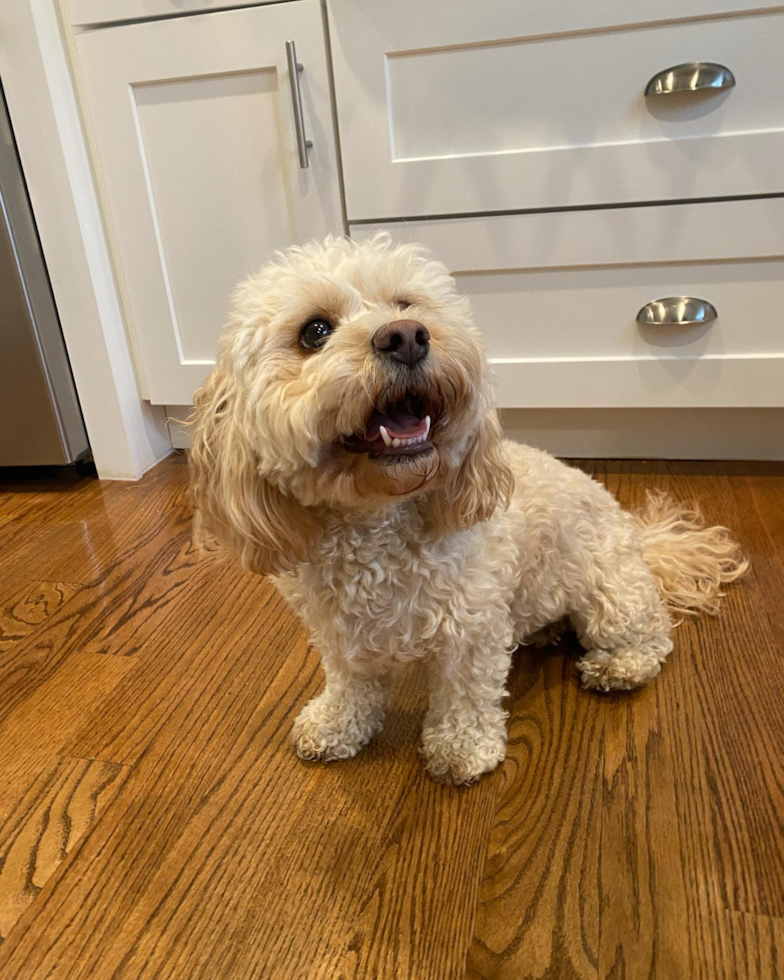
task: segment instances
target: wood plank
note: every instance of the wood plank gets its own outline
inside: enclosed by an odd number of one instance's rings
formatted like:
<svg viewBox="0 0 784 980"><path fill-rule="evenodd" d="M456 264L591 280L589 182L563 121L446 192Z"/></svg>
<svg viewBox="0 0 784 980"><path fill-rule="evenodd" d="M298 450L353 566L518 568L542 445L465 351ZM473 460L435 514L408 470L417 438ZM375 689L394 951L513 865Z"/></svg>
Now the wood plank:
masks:
<svg viewBox="0 0 784 980"><path fill-rule="evenodd" d="M72 467L0 468L0 541L9 521L28 525L58 523L74 519L77 515L87 513L95 503L108 488L106 483L101 483L94 474L88 475Z"/></svg>
<svg viewBox="0 0 784 980"><path fill-rule="evenodd" d="M0 821L0 943L8 936L17 920L33 902L56 869L75 848L90 826L115 795L128 771L123 767L107 763L55 758L20 796L17 803ZM19 976L31 974L24 970Z"/></svg>
<svg viewBox="0 0 784 980"><path fill-rule="evenodd" d="M601 804L602 811L600 955L599 976L617 978L656 977L694 977L689 932L684 926L688 915L691 884L678 841L677 810L679 785L673 774L675 745L670 735L672 721L666 709L680 679L676 668L661 675L653 685L627 698L613 694L611 704L605 705L605 762Z"/></svg>
<svg viewBox="0 0 784 980"><path fill-rule="evenodd" d="M557 651L519 650L509 688L512 695L508 759L499 776L499 804L490 833L488 855L480 891L474 935L468 958L468 978L512 978L547 977L592 978L598 975L599 933L599 865L601 778L604 757L602 705L599 698L580 690L573 661L577 643L564 642Z"/></svg>
<svg viewBox="0 0 784 980"><path fill-rule="evenodd" d="M280 599L265 610L235 608L233 645L218 631L205 641L205 655L185 666L180 684L187 689L139 758L111 810L39 902L34 915L24 916L0 951L0 972L25 968L45 975L66 951L76 976L146 975L329 976L334 965L355 975L461 977L493 794L491 781L468 793L436 785L423 774L416 746L425 688L414 672L400 710L393 712L387 732L367 754L342 765L305 765L297 760L288 742L292 717L319 685L317 661L297 627L286 647L264 652L264 631L273 638L294 620ZM291 931L285 923L308 922L307 930Z"/></svg>
<svg viewBox="0 0 784 980"><path fill-rule="evenodd" d="M81 582L86 578L93 578L96 559L95 543L108 538L110 532L105 522L95 519L57 524L51 526L29 525L13 522L14 533L9 541L0 525L0 552L14 559L0 563L0 595L7 596L15 594L23 582L48 581Z"/></svg>
<svg viewBox="0 0 784 980"><path fill-rule="evenodd" d="M692 633L697 644L692 670L705 732L703 746L713 784L712 824L716 829L716 853L721 855L724 873L722 902L728 909L774 915L784 915L784 760L780 749L784 742L784 721L779 694L784 684L784 659L773 634L758 570L752 569L752 574L729 590L718 617L701 619ZM698 496L709 520L732 527L744 543L759 536L758 523L774 527L778 518L738 512L732 477L685 475L685 464L673 464L673 491ZM767 554L777 551L773 541Z"/></svg>
<svg viewBox="0 0 784 980"><path fill-rule="evenodd" d="M76 584L61 582L37 582L26 586L5 601L0 609L0 657L17 643L31 635L39 626L71 598L80 587Z"/></svg>
<svg viewBox="0 0 784 980"><path fill-rule="evenodd" d="M62 754L84 758L95 758L133 765L172 715L185 701L196 708L215 665L231 647L248 642L246 634L252 635L260 660L277 659L302 632L301 626L272 585L256 576L244 574L234 562L202 570L189 601L180 596L177 606L177 615L157 640L150 656L143 657L139 668L120 682L61 747ZM139 704L147 706L140 717Z"/></svg>
<svg viewBox="0 0 784 980"><path fill-rule="evenodd" d="M782 655L784 655L784 603L781 598L784 593L784 482L777 468L762 474L754 473L732 481L732 490L744 537L770 625Z"/></svg>
<svg viewBox="0 0 784 980"><path fill-rule="evenodd" d="M426 708L427 685L423 670L414 667L404 674L404 682L384 733L352 765L353 772L340 779L341 813L332 819L323 860L326 873L322 894L325 902L334 905L328 930L319 930L297 955L300 972L291 971L290 976L307 975L308 963L313 962L312 976L329 980L335 977L434 977L458 980L464 976L465 954L471 939L481 871L485 860L486 840L496 807L498 784L490 778L467 790L435 785L423 772L418 750L419 733ZM262 974L274 974L287 954L284 940L265 956ZM299 915L297 893L287 888L286 900L291 916ZM288 850L296 856L298 833L296 826L289 836ZM327 794L323 805L331 805Z"/></svg>
<svg viewBox="0 0 784 980"><path fill-rule="evenodd" d="M119 680L138 665L136 661L123 658L110 658L88 653L74 653L65 660L56 671L40 684L0 722L0 808L9 807L34 776L56 753L60 743L75 731L95 705L103 700Z"/></svg>
<svg viewBox="0 0 784 980"><path fill-rule="evenodd" d="M780 686L780 661L759 604L757 584L751 580L730 590L718 619L683 624L676 632L676 648L659 679L630 702L626 719L607 720L606 737L608 765L605 776L602 845L601 975L612 977L729 977L737 975L726 909L778 913L784 894L783 856L784 774L776 745L780 743L779 716L767 685ZM676 463L655 481L681 500L700 499L710 520L742 528L727 481L724 477L700 475L701 467Z"/></svg>
<svg viewBox="0 0 784 980"><path fill-rule="evenodd" d="M726 916L728 939L728 953L732 966L732 972L727 974L727 980L779 980L784 974L784 919L729 911Z"/></svg>
<svg viewBox="0 0 784 980"><path fill-rule="evenodd" d="M151 481L149 496L139 486L114 496L110 509L103 508L100 522L87 521L87 533L92 534L85 567L75 569L83 586L68 604L53 614L31 637L17 644L0 663L0 685L5 693L0 704L0 720L52 674L71 653L84 651L117 652L113 644L117 635L115 609L123 617L119 651L130 654L160 627L163 618L175 612L169 601L170 592L177 592L196 563L190 544L190 510L185 498L184 470L168 485L164 480ZM155 594L144 591L148 582L155 581Z"/></svg>

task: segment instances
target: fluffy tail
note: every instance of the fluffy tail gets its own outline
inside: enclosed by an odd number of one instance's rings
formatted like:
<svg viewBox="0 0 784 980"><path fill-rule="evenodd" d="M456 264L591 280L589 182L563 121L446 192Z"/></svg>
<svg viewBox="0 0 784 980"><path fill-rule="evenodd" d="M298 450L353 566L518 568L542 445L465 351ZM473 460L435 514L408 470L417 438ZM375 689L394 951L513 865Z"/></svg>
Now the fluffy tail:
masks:
<svg viewBox="0 0 784 980"><path fill-rule="evenodd" d="M646 505L633 515L644 539L644 557L658 583L665 605L677 621L704 613L716 616L723 593L722 586L738 579L748 571L749 563L728 529L720 526L708 527L698 507L686 508L672 500L666 493L648 491Z"/></svg>

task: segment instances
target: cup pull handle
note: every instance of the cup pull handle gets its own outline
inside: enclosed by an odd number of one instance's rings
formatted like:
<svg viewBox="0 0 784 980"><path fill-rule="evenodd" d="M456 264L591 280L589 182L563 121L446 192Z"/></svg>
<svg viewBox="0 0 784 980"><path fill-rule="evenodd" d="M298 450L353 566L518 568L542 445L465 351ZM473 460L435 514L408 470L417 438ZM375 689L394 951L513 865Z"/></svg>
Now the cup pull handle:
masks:
<svg viewBox="0 0 784 980"><path fill-rule="evenodd" d="M707 91L728 89L736 85L736 78L730 69L720 64L707 62L689 62L663 70L653 76L647 84L645 90L645 97L673 94L679 92Z"/></svg>
<svg viewBox="0 0 784 980"><path fill-rule="evenodd" d="M716 308L708 301L692 297L682 297L669 297L650 302L641 308L637 315L636 319L640 324L655 325L672 324L691 325L708 323L716 319L718 315Z"/></svg>

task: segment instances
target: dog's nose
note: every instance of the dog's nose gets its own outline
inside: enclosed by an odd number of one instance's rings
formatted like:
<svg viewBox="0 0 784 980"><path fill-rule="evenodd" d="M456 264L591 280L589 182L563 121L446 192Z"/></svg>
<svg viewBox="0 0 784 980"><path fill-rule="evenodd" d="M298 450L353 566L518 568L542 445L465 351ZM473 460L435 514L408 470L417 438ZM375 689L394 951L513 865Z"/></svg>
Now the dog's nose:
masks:
<svg viewBox="0 0 784 980"><path fill-rule="evenodd" d="M389 323L381 327L375 334L373 338L373 346L379 354L386 355L399 362L407 365L411 368L428 354L430 337L429 331L422 323L411 319L401 319Z"/></svg>

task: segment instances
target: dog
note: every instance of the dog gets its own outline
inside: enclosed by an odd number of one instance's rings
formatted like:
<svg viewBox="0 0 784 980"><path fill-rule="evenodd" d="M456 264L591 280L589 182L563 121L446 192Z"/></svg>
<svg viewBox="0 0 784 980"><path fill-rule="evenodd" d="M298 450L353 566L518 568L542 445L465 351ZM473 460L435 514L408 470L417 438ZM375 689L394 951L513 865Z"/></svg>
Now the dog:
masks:
<svg viewBox="0 0 784 980"><path fill-rule="evenodd" d="M325 687L300 713L293 727L293 746L303 761L353 758L382 728L395 667L417 659L426 662L430 698L420 741L426 769L438 781L465 785L498 767L506 751L505 686L514 649L522 644L547 643L571 625L585 651L577 664L584 687L601 691L628 690L655 678L672 648L673 618L716 610L723 585L743 575L748 565L727 529L706 526L697 512L681 509L662 494L652 494L641 513L629 515L603 486L541 451L505 441L494 406L491 374L467 299L459 294L445 267L419 245L394 246L384 233L362 243L335 238L290 249L237 288L214 370L195 397L191 459L193 497L201 530L236 552L247 569L270 576L307 626L322 659Z"/></svg>

